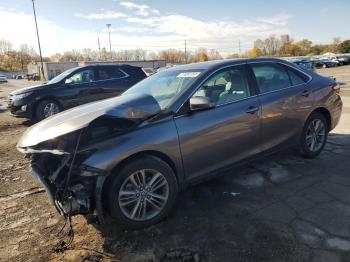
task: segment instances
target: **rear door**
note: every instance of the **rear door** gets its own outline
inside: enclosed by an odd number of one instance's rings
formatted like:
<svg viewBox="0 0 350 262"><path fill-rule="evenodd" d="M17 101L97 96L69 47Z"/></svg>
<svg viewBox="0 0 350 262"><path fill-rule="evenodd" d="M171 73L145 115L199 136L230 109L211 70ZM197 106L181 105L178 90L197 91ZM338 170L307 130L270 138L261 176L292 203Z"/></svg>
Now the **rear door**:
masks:
<svg viewBox="0 0 350 262"><path fill-rule="evenodd" d="M174 118L178 131L181 151L186 174L189 179L195 179L246 158L256 154L260 151L260 130L259 115L260 107L258 99L251 87L250 82L246 74L245 66L235 66L223 69L210 77L200 86L193 96L204 96L210 99L216 106L208 110L188 112Z"/></svg>
<svg viewBox="0 0 350 262"><path fill-rule="evenodd" d="M96 70L97 70L98 81L96 82L98 87L101 91L101 92L96 99L108 98L111 97L120 95L123 92L127 89L128 84L127 80L128 76L128 74L122 70L121 70L119 66L112 66L105 65L107 66L98 66Z"/></svg>
<svg viewBox="0 0 350 262"><path fill-rule="evenodd" d="M261 63L251 63L249 64L256 81L260 93L259 98L262 108L261 119L262 131L262 148L266 150L295 141L298 137L302 128L304 116L311 105L306 83L307 79L295 70L288 66L273 62L263 62Z"/></svg>

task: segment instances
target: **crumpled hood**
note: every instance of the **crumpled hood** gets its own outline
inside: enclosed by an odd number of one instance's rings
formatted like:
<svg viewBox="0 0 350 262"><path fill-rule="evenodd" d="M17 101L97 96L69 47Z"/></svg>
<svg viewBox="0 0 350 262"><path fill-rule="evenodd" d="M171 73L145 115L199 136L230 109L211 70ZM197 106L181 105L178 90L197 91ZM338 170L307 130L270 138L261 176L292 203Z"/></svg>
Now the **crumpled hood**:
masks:
<svg viewBox="0 0 350 262"><path fill-rule="evenodd" d="M83 105L71 109L52 116L28 128L19 141L17 145L17 149L21 149L34 146L40 143L72 132L83 128L89 125L94 120L102 115L106 115L117 118L138 119L138 120L145 119L161 111L158 103L153 96L145 94L129 94Z"/></svg>
<svg viewBox="0 0 350 262"><path fill-rule="evenodd" d="M12 95L16 95L25 93L33 91L38 90L45 88L50 88L50 85L48 84L41 84L39 85L31 86L19 89L14 91L9 94Z"/></svg>

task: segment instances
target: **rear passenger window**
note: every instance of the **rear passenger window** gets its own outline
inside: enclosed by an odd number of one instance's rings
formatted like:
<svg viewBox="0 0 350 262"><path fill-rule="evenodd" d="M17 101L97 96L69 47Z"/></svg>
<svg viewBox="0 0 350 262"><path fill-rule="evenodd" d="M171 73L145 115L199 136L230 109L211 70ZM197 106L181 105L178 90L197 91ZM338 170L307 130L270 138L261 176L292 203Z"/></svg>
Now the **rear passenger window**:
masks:
<svg viewBox="0 0 350 262"><path fill-rule="evenodd" d="M283 67L278 64L272 63L260 63L258 64L252 64L250 65L255 75L260 92L261 93L266 93L275 91L286 88L291 86L291 84L288 73Z"/></svg>
<svg viewBox="0 0 350 262"><path fill-rule="evenodd" d="M119 68L115 67L105 67L103 68L99 68L98 70L99 76L99 80L101 80L116 79L121 78L126 76Z"/></svg>
<svg viewBox="0 0 350 262"><path fill-rule="evenodd" d="M287 70L291 80L293 86L296 85L302 84L306 82L307 80L300 75L295 72L294 70L288 68L285 70Z"/></svg>

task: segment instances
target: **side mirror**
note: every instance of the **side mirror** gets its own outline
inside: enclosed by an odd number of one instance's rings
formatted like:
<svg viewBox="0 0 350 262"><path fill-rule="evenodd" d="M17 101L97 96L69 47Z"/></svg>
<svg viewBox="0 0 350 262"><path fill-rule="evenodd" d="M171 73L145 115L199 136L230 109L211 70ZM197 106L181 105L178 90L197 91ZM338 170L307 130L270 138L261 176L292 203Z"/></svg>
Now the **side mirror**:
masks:
<svg viewBox="0 0 350 262"><path fill-rule="evenodd" d="M209 98L200 96L197 96L190 98L189 105L190 103L190 108L192 111L199 110L209 109L215 107L215 104L211 102L210 102Z"/></svg>
<svg viewBox="0 0 350 262"><path fill-rule="evenodd" d="M69 85L70 84L74 82L69 78L65 80L65 84Z"/></svg>

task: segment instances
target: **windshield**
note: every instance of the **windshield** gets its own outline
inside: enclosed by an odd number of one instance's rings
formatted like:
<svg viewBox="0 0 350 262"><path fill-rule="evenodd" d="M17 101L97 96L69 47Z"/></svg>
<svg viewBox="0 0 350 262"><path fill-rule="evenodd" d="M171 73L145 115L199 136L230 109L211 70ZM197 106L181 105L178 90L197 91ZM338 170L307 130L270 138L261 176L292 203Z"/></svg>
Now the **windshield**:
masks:
<svg viewBox="0 0 350 262"><path fill-rule="evenodd" d="M174 100L178 95L197 79L203 70L193 70L189 71L179 70L173 70L167 71L160 72L140 82L129 89L122 94L127 94L142 93L152 95L157 101L162 110L163 109L167 108Z"/></svg>
<svg viewBox="0 0 350 262"><path fill-rule="evenodd" d="M55 77L48 82L47 84L53 84L57 83L61 81L68 75L77 69L78 68L74 68L67 70L60 74Z"/></svg>

